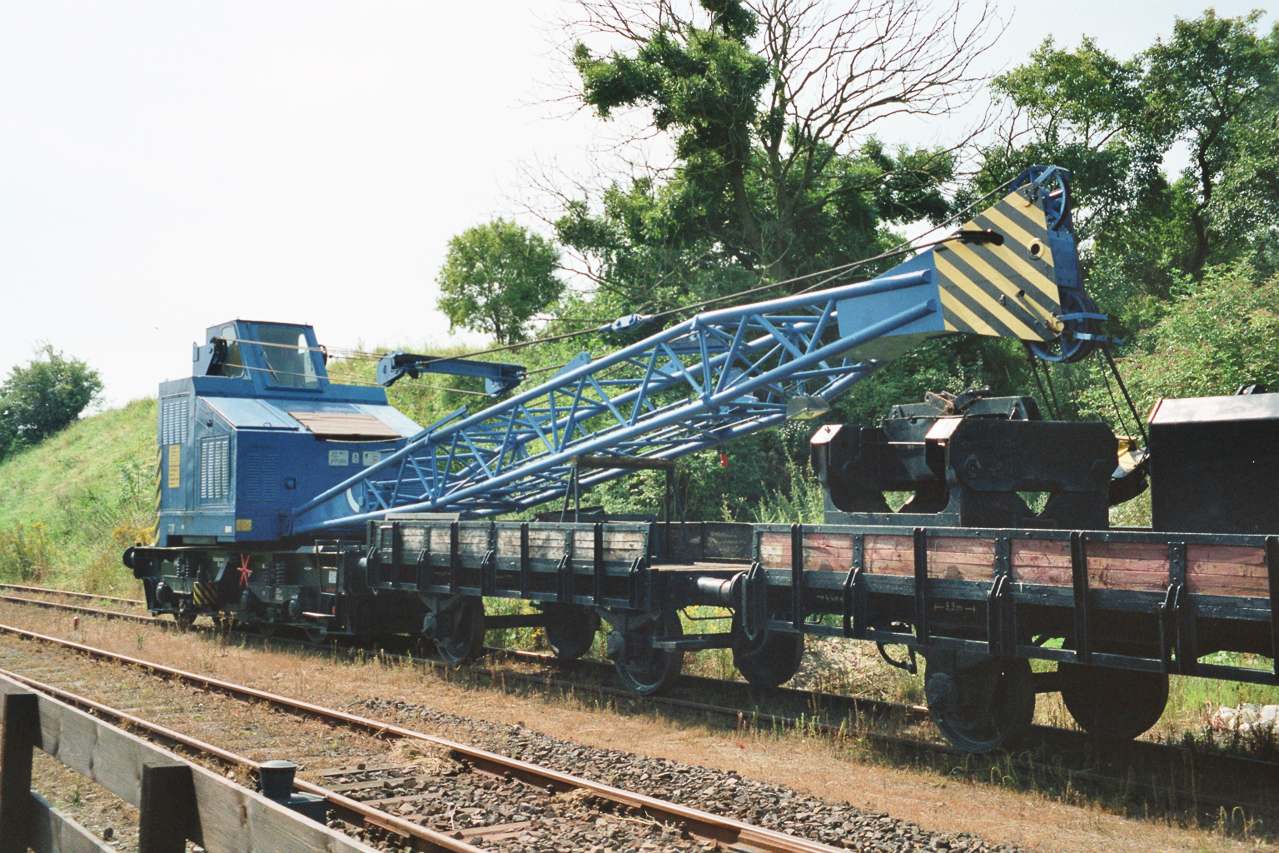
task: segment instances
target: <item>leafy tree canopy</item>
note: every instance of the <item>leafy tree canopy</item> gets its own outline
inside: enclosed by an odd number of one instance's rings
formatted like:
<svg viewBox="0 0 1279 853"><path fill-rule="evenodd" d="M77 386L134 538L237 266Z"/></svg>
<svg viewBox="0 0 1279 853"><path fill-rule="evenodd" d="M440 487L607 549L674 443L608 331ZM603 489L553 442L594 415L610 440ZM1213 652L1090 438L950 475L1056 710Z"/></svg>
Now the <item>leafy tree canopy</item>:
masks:
<svg viewBox="0 0 1279 853"><path fill-rule="evenodd" d="M15 449L37 443L68 425L101 393L103 384L97 372L78 359L68 358L47 343L27 366L15 366L0 388L0 458Z"/></svg>
<svg viewBox="0 0 1279 853"><path fill-rule="evenodd" d="M959 5L922 15L920 4L865 0L843 5L710 0L635 4L581 0L583 38L573 52L582 102L606 120L625 110L648 110L653 133L670 135L676 160L672 169L635 174L614 182L599 199L565 198L565 214L556 222L559 239L579 256L602 297L595 308L606 315L620 306L647 311L670 309L763 283L777 283L876 254L889 238L882 224L944 218L949 208L939 186L953 175L950 151L890 148L868 133L874 122L892 113L944 113L947 98L968 86L967 65L980 49L980 26L956 28ZM601 55L587 45L590 36L604 36L615 48Z"/></svg>
<svg viewBox="0 0 1279 853"><path fill-rule="evenodd" d="M497 341L507 344L525 339L530 319L556 300L564 290L564 282L556 276L560 261L559 252L550 241L510 221L499 219L474 227L450 239L444 264L437 278L441 293L437 306L450 320L452 326L492 334Z"/></svg>
<svg viewBox="0 0 1279 853"><path fill-rule="evenodd" d="M1261 274L1273 269L1279 226L1272 213L1279 163L1273 142L1279 121L1279 26L1267 34L1256 32L1260 13L1225 19L1208 10L1200 18L1177 20L1172 37L1123 62L1107 54L1088 38L1074 51L1046 40L1025 64L992 81L993 92L1012 109L998 143L987 148L976 188L982 192L1034 162L1053 162L1070 168L1074 174L1079 227L1095 294L1132 329L1149 317L1149 300L1167 300L1182 274L1198 281L1210 266L1247 259ZM1160 170L1166 156L1173 151L1188 153L1188 163L1179 176L1167 177Z"/></svg>

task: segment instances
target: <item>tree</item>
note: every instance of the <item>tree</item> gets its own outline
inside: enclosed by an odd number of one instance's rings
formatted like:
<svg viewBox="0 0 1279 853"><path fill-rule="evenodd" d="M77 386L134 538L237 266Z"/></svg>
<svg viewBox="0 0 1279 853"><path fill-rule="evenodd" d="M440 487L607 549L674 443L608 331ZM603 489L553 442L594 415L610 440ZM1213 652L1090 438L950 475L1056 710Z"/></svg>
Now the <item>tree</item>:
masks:
<svg viewBox="0 0 1279 853"><path fill-rule="evenodd" d="M15 449L37 443L68 425L101 393L103 384L97 372L78 359L69 359L46 343L40 350L40 355L26 366L15 366L0 388L0 459Z"/></svg>
<svg viewBox="0 0 1279 853"><path fill-rule="evenodd" d="M1195 239L1187 270L1198 280L1210 261L1221 262L1229 259L1213 256L1220 246L1230 250L1231 224L1213 216L1216 193L1225 175L1239 159L1239 144L1250 123L1274 117L1279 87L1279 24L1266 36L1258 36L1254 29L1262 14L1258 10L1240 18L1218 18L1210 8L1199 20L1177 20L1169 43L1158 42L1143 55L1149 68L1142 83L1150 125L1165 142L1184 141L1190 146L1191 162L1184 173L1194 200L1188 214Z"/></svg>
<svg viewBox="0 0 1279 853"><path fill-rule="evenodd" d="M1139 89L1143 72L1137 60L1121 62L1100 49L1092 39L1085 37L1077 50L1058 49L1051 36L1031 53L1029 62L991 80L993 96L1009 105L1012 113L998 130L998 141L984 150L984 164L979 180L981 191L989 191L1033 164L1050 162L1070 168L1073 178L1074 222L1078 236L1087 239L1109 219L1136 204L1142 191L1156 174L1163 153L1142 130L1143 97Z"/></svg>
<svg viewBox="0 0 1279 853"><path fill-rule="evenodd" d="M510 221L499 219L471 228L450 240L445 262L437 278L441 293L437 306L450 320L452 326L491 333L498 342L508 344L525 339L530 319L557 299L564 289L564 283L556 275L559 265L559 252L550 241Z"/></svg>
<svg viewBox="0 0 1279 853"><path fill-rule="evenodd" d="M928 219L938 223L952 212L943 185L954 177L954 148L911 149L882 143L871 131L890 115L942 115L979 83L968 67L985 46L986 6L963 6L961 0L928 6L919 0L852 0L841 5L822 0L578 0L571 60L578 82L575 99L628 136L618 154L645 153L601 192L541 186L564 205L555 223L558 241L573 253L573 267L593 284L569 295L579 301L561 314L602 320L630 313L675 313L750 289L778 287L752 298L872 277L880 266L848 267L901 241L885 226ZM802 456L807 444L798 427L789 438L774 430L748 440L751 465L721 468L717 457L694 471L691 492L713 509L763 497L765 482L784 482L789 460ZM900 377L915 399L928 387L951 388L964 378L933 384L936 373L915 371ZM619 496L620 487L601 488L606 504ZM670 162L655 166L651 152L670 152ZM719 498L728 489L735 501Z"/></svg>
<svg viewBox="0 0 1279 853"><path fill-rule="evenodd" d="M986 15L962 15L959 1L938 12L912 0L857 0L837 7L821 0L700 0L696 3L582 0L572 60L581 80L580 101L606 120L628 111L648 111L650 132L672 139L674 168L633 175L616 182L598 200L566 199L567 213L556 223L560 240L583 256L585 270L612 303L670 308L761 282L775 282L860 259L883 247L882 222L940 218L949 208L937 185L952 175L950 151L891 149L868 136L875 123L894 114L938 115L975 83L967 68L982 48ZM614 49L601 54L586 41L604 41Z"/></svg>
<svg viewBox="0 0 1279 853"><path fill-rule="evenodd" d="M1086 38L1077 50L1059 49L1050 39L1032 54L1029 62L994 80L991 89L1012 109L999 142L987 148L976 191L988 190L1022 167L1038 162L1053 162L1071 169L1075 176L1076 223L1089 248L1084 257L1096 292L1113 296L1112 305L1168 299L1180 272L1199 280L1209 266L1249 258L1262 269L1277 240L1271 203L1279 162L1272 142L1279 113L1279 27L1267 35L1256 34L1257 13L1237 18L1218 18L1210 9L1196 20L1177 20L1172 37L1121 63ZM1188 147L1191 161L1179 176L1169 178L1160 171L1165 158L1180 143Z"/></svg>

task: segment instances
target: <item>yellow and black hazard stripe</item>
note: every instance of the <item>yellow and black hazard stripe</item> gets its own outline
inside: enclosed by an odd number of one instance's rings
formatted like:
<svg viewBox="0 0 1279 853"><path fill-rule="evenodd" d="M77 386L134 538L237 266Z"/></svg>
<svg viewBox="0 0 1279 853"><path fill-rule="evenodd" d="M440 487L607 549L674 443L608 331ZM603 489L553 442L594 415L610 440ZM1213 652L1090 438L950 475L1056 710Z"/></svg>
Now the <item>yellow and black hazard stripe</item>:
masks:
<svg viewBox="0 0 1279 853"><path fill-rule="evenodd" d="M991 243L948 243L934 249L945 329L990 336L1012 337L1033 341L1052 341L1062 329L1060 295L1056 284L1045 213L1040 205L1021 190L1013 192L963 226L964 230L994 231L1004 237L1002 246Z"/></svg>
<svg viewBox="0 0 1279 853"><path fill-rule="evenodd" d="M196 582L193 586L193 603L198 608L206 608L214 606L217 602L218 598L217 588L214 583Z"/></svg>
<svg viewBox="0 0 1279 853"><path fill-rule="evenodd" d="M144 536L147 544L155 544L158 540L159 518L162 496L162 491L164 474L163 451L161 446L156 445L154 510L151 527L139 529L139 534Z"/></svg>

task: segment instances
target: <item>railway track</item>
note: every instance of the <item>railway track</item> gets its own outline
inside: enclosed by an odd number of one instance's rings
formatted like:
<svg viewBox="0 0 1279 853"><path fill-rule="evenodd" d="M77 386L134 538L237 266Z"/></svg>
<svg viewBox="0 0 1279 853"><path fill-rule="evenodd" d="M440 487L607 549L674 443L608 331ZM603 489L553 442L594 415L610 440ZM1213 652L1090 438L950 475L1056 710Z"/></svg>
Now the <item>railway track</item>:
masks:
<svg viewBox="0 0 1279 853"><path fill-rule="evenodd" d="M2 625L4 632L236 700L340 726L373 741L406 741L430 750L437 760L433 769L424 769L421 761L392 763L363 760L359 764L321 769L316 774L325 784L295 781L296 789L324 797L338 818L375 842L391 836L394 849L473 851L508 845L524 850L529 844L546 843L546 849L563 849L566 840L598 836L616 850L660 843L665 849L690 851L720 848L747 853L826 853L841 848L576 775L401 726L59 638ZM26 686L180 749L199 761L256 775L262 765L244 756L115 707L17 673L0 672Z"/></svg>
<svg viewBox="0 0 1279 853"><path fill-rule="evenodd" d="M1195 814L1200 822L1219 822L1223 812L1245 822L1260 820L1279 829L1279 763L1153 742L1099 742L1082 732L1036 725L1017 751L982 759L959 751L931 732L926 707L780 687L762 691L740 682L685 675L674 695L638 699L626 690L607 686L612 676L611 664L592 660L563 661L540 653L494 648L489 656L537 668L532 672L508 668L488 679L524 683L536 688L591 693L614 702L663 707L677 713L721 719L722 725L769 730L792 729L871 744L879 752L912 763L925 762L978 779L989 778L996 770L1021 784L1044 789L1064 788L1103 798L1121 795L1178 812ZM172 625L172 620L13 596L0 596L0 600L100 617ZM419 656L381 652L385 657L448 669L448 665ZM272 642L316 647L306 640L275 637ZM62 592L27 587L26 592L58 595ZM888 726L875 725L880 720L892 720ZM474 677L484 679L483 670L477 669Z"/></svg>
<svg viewBox="0 0 1279 853"><path fill-rule="evenodd" d="M953 775L966 775L975 780L990 779L996 770L1015 783L1048 791L1061 788L1105 798L1117 795L1198 815L1207 823L1240 810L1279 829L1279 763L1151 741L1101 741L1081 731L1034 724L1016 748L994 756L974 756L952 746L933 731L926 707L836 694L817 693L783 687L761 690L739 682L685 675L674 696L649 697L642 701L759 728L785 728L870 744L881 754L912 762L927 762ZM501 649L493 652L563 670L594 670L596 674L588 683L593 692L637 702L627 691L593 684L612 669L600 660L558 661L550 655ZM540 683L568 690L582 690L582 682L539 678ZM718 696L714 704L687 696ZM760 712L761 707L790 710L782 713ZM887 726L874 725L887 719Z"/></svg>
<svg viewBox="0 0 1279 853"><path fill-rule="evenodd" d="M52 595L57 595L73 599L109 602L132 607L145 607L145 601L139 599L119 597L65 590L58 590L26 585L6 584L0 584L0 590L28 593Z"/></svg>

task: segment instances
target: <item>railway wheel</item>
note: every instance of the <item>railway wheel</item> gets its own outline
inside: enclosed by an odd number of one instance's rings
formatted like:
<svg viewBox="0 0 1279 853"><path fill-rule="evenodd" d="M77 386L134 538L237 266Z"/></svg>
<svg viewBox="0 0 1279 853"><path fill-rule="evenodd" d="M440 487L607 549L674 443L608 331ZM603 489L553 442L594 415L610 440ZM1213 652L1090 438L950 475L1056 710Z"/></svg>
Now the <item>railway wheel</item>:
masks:
<svg viewBox="0 0 1279 853"><path fill-rule="evenodd" d="M925 687L930 715L947 739L959 748L972 753L984 753L1003 746L1027 730L1033 719L1035 696L1032 673L1028 660L1022 659L983 657L965 665L957 665L958 654L934 654L928 659L928 669Z"/></svg>
<svg viewBox="0 0 1279 853"><path fill-rule="evenodd" d="M187 609L179 609L173 613L174 619L178 627L182 630L187 630L193 625L197 614Z"/></svg>
<svg viewBox="0 0 1279 853"><path fill-rule="evenodd" d="M653 642L656 638L677 639L684 635L677 610L664 611L656 621L626 633L622 655L616 659L615 666L619 676L628 689L642 696L657 695L667 690L682 671L684 660L684 651L655 648Z"/></svg>
<svg viewBox="0 0 1279 853"><path fill-rule="evenodd" d="M740 614L734 613L730 630L734 666L751 685L763 688L777 687L791 679L799 671L804 651L804 635L796 633L762 630L749 637L742 625Z"/></svg>
<svg viewBox="0 0 1279 853"><path fill-rule="evenodd" d="M576 660L590 650L600 625L599 616L591 609L578 605L554 603L546 603L541 609L548 619L545 629L546 641L557 659Z"/></svg>
<svg viewBox="0 0 1279 853"><path fill-rule="evenodd" d="M303 629L305 638L310 642L314 644L319 644L325 641L327 634L325 626L320 625L318 626L310 626Z"/></svg>
<svg viewBox="0 0 1279 853"><path fill-rule="evenodd" d="M1062 662L1058 666L1062 700L1076 723L1092 736L1116 740L1130 740L1149 730L1163 714L1169 696L1169 681L1166 673L1127 670Z"/></svg>
<svg viewBox="0 0 1279 853"><path fill-rule="evenodd" d="M437 652L450 665L459 665L480 657L484 649L485 619L482 599L472 596L462 597L455 606L437 614L437 625L434 639Z"/></svg>

